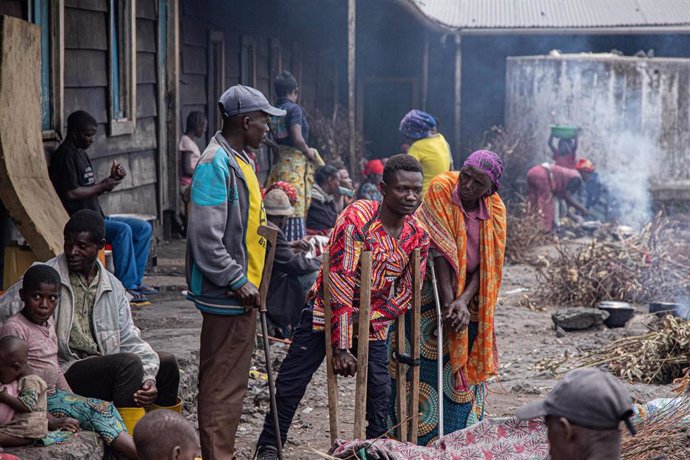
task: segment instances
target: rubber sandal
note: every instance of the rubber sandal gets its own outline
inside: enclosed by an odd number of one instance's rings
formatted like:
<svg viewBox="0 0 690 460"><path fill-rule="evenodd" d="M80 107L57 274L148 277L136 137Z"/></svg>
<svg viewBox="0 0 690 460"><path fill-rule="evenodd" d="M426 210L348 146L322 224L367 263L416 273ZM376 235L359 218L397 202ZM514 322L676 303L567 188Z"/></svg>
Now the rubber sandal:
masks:
<svg viewBox="0 0 690 460"><path fill-rule="evenodd" d="M131 297L132 298L128 301L131 303L139 303L148 302L148 300L146 296L133 289L128 289L127 292Z"/></svg>
<svg viewBox="0 0 690 460"><path fill-rule="evenodd" d="M160 291L158 289L144 284L143 284L134 290L140 294L145 295L149 295L156 294Z"/></svg>

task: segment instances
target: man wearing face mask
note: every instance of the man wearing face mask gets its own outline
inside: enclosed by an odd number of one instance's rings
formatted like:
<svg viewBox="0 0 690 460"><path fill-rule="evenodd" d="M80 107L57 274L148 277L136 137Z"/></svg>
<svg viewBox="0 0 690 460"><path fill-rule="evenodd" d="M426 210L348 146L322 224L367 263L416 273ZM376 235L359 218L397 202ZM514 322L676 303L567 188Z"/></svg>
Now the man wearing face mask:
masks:
<svg viewBox="0 0 690 460"><path fill-rule="evenodd" d="M259 291L267 242L257 234L258 229L266 220L259 183L249 149L259 149L269 131L269 116L283 117L286 112L271 106L261 92L251 87L237 85L228 89L220 98L218 103L223 122L222 129L213 136L198 162L192 179L187 237L186 269L189 298L201 312L203 319L200 342L199 385L198 406L200 440L204 460L235 458L235 436L240 420L256 330L256 310L260 303Z"/></svg>

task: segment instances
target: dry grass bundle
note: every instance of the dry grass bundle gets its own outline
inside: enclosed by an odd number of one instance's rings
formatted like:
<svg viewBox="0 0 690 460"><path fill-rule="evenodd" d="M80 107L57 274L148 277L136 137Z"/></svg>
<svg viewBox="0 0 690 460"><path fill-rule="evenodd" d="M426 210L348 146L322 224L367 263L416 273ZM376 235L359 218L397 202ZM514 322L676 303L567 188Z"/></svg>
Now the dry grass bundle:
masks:
<svg viewBox="0 0 690 460"><path fill-rule="evenodd" d="M666 406L643 420L642 422L636 425L637 433L634 437L624 433L621 444L622 460L648 460L655 457L664 456L670 460L690 458L690 440L687 429L687 421L690 416L690 402L687 397L681 397Z"/></svg>
<svg viewBox="0 0 690 460"><path fill-rule="evenodd" d="M669 315L664 318L663 326L660 330L643 335L623 338L615 341L609 345L577 359L571 363L572 367L592 367L605 365L612 374L631 382L640 382L650 384L667 384L684 375L685 370L690 364L690 321L681 320Z"/></svg>
<svg viewBox="0 0 690 460"><path fill-rule="evenodd" d="M360 169L359 164L364 157L365 149L364 139L362 133L358 131L354 132L356 148L356 165L349 165L349 146L350 136L348 124L347 111L342 107L336 105L331 116L327 115L316 109L309 111L310 138L312 146L318 149L320 153L326 162L331 162L337 160L343 161L348 167L348 169L353 176L359 173Z"/></svg>
<svg viewBox="0 0 690 460"><path fill-rule="evenodd" d="M524 198L520 197L507 205L507 230L505 256L508 262L513 263L533 263L533 257L532 250L537 247L542 245L546 242L547 237L541 229L541 220L539 215L530 211Z"/></svg>
<svg viewBox="0 0 690 460"><path fill-rule="evenodd" d="M667 300L674 301L679 297L690 295L690 244L683 238L678 238L678 230L665 218L658 216L638 234L631 237L605 241L592 240L584 245L571 242L556 244L556 257L550 258L549 264L539 269L540 293L543 300L560 305L575 306L593 306L601 300L616 300L639 303Z"/></svg>

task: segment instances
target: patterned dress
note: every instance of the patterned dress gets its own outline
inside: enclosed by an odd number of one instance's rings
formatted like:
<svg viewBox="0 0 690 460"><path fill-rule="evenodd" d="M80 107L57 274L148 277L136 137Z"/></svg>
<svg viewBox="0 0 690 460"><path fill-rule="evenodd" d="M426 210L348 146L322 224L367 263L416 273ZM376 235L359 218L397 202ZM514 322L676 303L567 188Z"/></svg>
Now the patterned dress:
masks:
<svg viewBox="0 0 690 460"><path fill-rule="evenodd" d="M484 413L485 382L491 377L497 375L498 361L493 324L493 317L501 281L505 242L505 207L497 193L483 199L489 218L480 222L479 268L480 272L479 291L469 306L470 322L468 329L457 333L444 329L443 362L444 434L452 433L482 420ZM429 232L432 248L448 261L457 282L456 297L463 292L467 278L467 233L464 212L452 197L459 180L459 172L445 172L433 179L417 215ZM422 290L421 325L420 402L419 445L431 445L438 437L437 353L436 312L431 283L428 276ZM395 412L397 402L394 391L389 410L390 426L397 426L398 418ZM411 317L407 312L406 323L406 347L409 347ZM395 378L395 363L392 359L388 369Z"/></svg>

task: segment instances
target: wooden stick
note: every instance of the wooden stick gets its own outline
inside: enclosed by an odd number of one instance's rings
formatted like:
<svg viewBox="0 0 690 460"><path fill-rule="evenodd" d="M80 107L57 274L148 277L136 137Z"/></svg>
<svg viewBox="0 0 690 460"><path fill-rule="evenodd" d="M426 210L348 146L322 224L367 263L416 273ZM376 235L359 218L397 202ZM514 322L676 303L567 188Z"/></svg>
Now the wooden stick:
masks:
<svg viewBox="0 0 690 460"><path fill-rule="evenodd" d="M398 414L398 420L407 420L408 404L407 381L406 371L407 366L402 363L398 358L396 365L396 390L397 392L396 403ZM405 315L400 315L396 322L396 339L395 348L398 356L406 354L405 345ZM408 428L407 423L401 423L398 429L398 440L405 443L408 439Z"/></svg>
<svg viewBox="0 0 690 460"><path fill-rule="evenodd" d="M367 385L369 338L369 322L371 298L372 255L370 251L361 253L360 266L360 286L357 359L355 403L354 428L353 439L366 439L365 431L366 415Z"/></svg>
<svg viewBox="0 0 690 460"><path fill-rule="evenodd" d="M411 354L414 361L418 363L420 359L421 319L421 296L423 277L420 265L420 251L417 247L413 252L412 256L413 300L411 316ZM414 444L417 444L418 437L419 417L418 419L419 409L420 366L413 366L412 371L412 380L410 386L410 419L409 441Z"/></svg>
<svg viewBox="0 0 690 460"><path fill-rule="evenodd" d="M325 331L327 374L327 386L329 415L330 435L331 443L334 444L338 438L339 434L338 388L338 382L333 367L332 359L333 355L332 339L332 329L331 322L332 318L329 269L330 268L329 254L327 250L323 255L322 261L323 265L323 285L324 301Z"/></svg>

